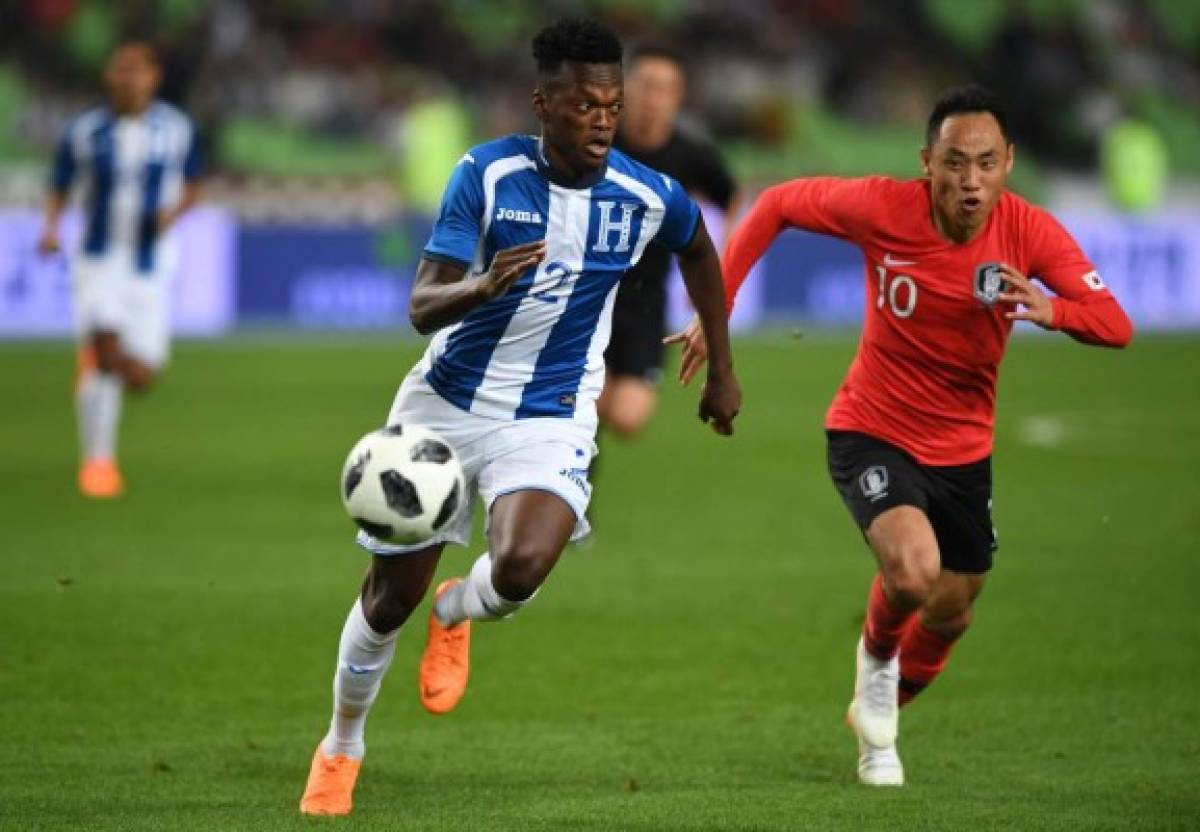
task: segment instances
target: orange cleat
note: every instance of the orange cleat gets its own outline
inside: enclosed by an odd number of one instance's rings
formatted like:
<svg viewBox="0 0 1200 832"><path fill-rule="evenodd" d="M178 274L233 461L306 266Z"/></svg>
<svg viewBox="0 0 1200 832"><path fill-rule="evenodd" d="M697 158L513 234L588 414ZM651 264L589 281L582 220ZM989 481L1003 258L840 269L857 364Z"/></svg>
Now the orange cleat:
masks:
<svg viewBox="0 0 1200 832"><path fill-rule="evenodd" d="M94 499L112 499L120 496L124 490L124 481L114 460L97 458L85 461L79 470L78 485L80 491L84 496Z"/></svg>
<svg viewBox="0 0 1200 832"><path fill-rule="evenodd" d="M427 642L419 665L419 690L421 703L428 712L437 715L444 714L454 709L464 694L468 680L469 664L470 620L448 627L443 625L431 611L429 618ZM462 581L458 577L443 582L436 588L435 599Z"/></svg>
<svg viewBox="0 0 1200 832"><path fill-rule="evenodd" d="M352 807L352 794L362 762L346 755L327 756L319 743L312 760L309 776L300 804L300 812L309 815L349 815Z"/></svg>

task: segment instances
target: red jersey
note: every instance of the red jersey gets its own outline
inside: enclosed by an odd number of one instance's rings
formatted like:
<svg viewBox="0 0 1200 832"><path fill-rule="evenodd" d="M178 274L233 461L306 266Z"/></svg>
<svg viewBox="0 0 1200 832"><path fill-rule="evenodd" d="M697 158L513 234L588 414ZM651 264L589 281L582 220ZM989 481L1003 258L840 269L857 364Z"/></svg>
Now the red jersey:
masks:
<svg viewBox="0 0 1200 832"><path fill-rule="evenodd" d="M1132 336L1132 324L1073 239L1049 213L1008 192L1003 193L983 227L967 244L956 244L941 238L933 224L929 181L870 177L858 179L814 178L795 180L765 190L730 238L722 261L728 308L747 273L782 229L789 227L835 236L857 245L864 254L867 285L865 322L856 356L826 416L826 428L862 432L892 443L927 465L963 465L989 456L993 445L995 392L999 365L1013 323L1004 316L1013 306L996 301L1003 284L995 266L1003 262L1052 289L1053 327L1084 343L1123 347Z"/></svg>

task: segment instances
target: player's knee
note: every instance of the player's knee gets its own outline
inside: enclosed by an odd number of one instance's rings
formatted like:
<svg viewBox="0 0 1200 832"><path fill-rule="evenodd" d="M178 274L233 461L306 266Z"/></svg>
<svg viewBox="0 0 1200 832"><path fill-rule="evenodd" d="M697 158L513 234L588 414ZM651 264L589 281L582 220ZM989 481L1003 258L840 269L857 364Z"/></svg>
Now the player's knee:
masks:
<svg viewBox="0 0 1200 832"><path fill-rule="evenodd" d="M924 605L931 596L938 576L938 568L931 568L925 564L926 558L921 557L919 553L914 553L912 557L900 558L885 572L885 583L890 598L902 607L913 608Z"/></svg>
<svg viewBox="0 0 1200 832"><path fill-rule="evenodd" d="M420 602L425 592L426 586L412 586L391 581L374 574L369 574L363 586L361 598L363 614L369 626L378 633L392 632L402 626Z"/></svg>
<svg viewBox="0 0 1200 832"><path fill-rule="evenodd" d="M506 600L517 602L524 601L533 595L542 584L557 559L559 553L540 543L528 541L513 541L494 550L493 583L496 590Z"/></svg>
<svg viewBox="0 0 1200 832"><path fill-rule="evenodd" d="M100 373L111 374L121 374L121 367L120 354L110 350L100 349L95 351L95 364L96 368Z"/></svg>
<svg viewBox="0 0 1200 832"><path fill-rule="evenodd" d="M612 408L606 416L606 425L614 434L623 439L632 439L642 432L649 420L650 415L647 411L624 408Z"/></svg>

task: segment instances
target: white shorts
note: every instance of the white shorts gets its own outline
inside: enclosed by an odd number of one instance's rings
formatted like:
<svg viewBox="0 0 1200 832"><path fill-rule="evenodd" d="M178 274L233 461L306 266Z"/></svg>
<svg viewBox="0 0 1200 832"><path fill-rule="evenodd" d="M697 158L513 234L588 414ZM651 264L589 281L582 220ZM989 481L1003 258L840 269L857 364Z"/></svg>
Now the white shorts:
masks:
<svg viewBox="0 0 1200 832"><path fill-rule="evenodd" d="M160 269L146 274L139 272L123 261L129 260L128 254L119 251L101 257L77 256L72 265L76 332L83 341L98 331L113 331L120 339L122 352L141 363L156 369L165 365L168 359L170 338L168 281Z"/></svg>
<svg viewBox="0 0 1200 832"><path fill-rule="evenodd" d="M493 502L500 496L522 490L541 490L555 493L571 507L577 519L571 540L583 538L590 530L585 514L592 493L587 471L596 452L594 425L563 418L536 418L516 420L499 420L466 412L442 398L416 372L408 376L400 387L388 418L388 424L419 424L438 432L457 452L463 465L470 509L462 511L456 520L428 542L407 546L384 543L361 531L356 538L359 545L376 555L395 555L419 551L441 543L469 545L477 494L481 499L485 509L485 527Z"/></svg>

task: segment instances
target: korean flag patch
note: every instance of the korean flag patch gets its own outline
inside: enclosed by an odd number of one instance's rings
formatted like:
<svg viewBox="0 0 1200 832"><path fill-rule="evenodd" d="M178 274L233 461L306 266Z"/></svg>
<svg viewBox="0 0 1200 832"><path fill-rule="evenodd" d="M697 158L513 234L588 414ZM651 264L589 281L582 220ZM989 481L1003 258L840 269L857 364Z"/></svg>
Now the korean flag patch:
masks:
<svg viewBox="0 0 1200 832"><path fill-rule="evenodd" d="M1100 291L1106 288L1105 284L1097 272L1093 270L1083 275L1081 279L1093 291Z"/></svg>

